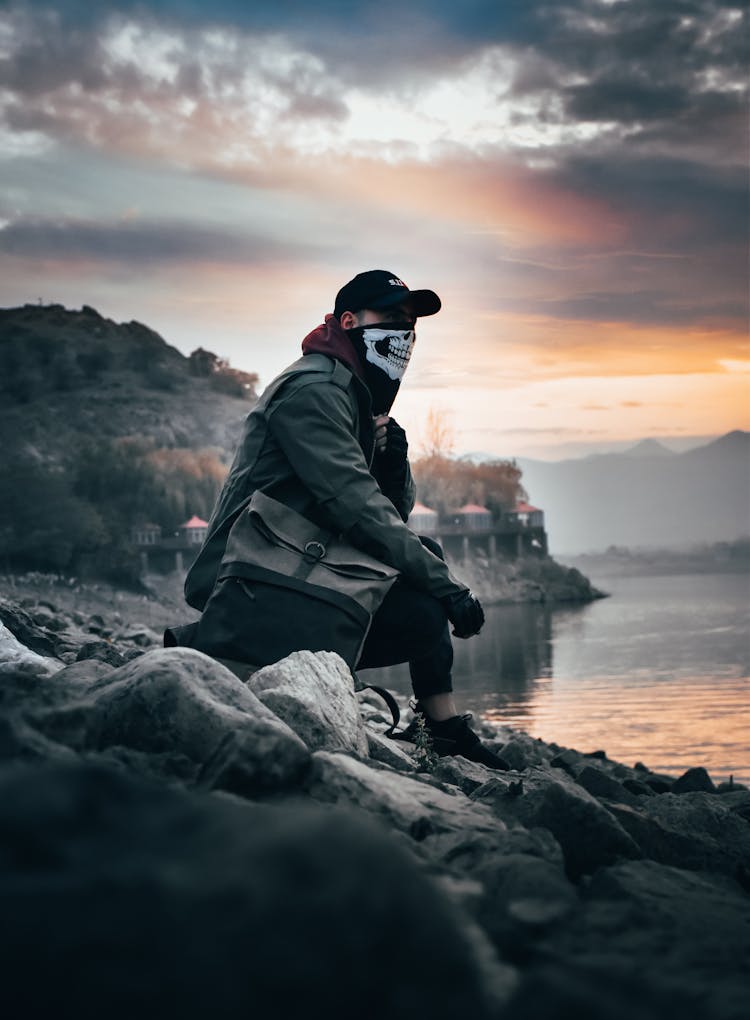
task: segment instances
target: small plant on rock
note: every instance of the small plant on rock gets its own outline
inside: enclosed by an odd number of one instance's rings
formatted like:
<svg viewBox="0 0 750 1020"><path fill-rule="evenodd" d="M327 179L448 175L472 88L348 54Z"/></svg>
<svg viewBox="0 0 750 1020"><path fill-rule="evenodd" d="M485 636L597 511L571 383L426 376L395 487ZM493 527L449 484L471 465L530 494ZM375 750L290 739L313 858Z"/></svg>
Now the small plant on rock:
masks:
<svg viewBox="0 0 750 1020"><path fill-rule="evenodd" d="M415 715L416 731L414 739L415 749L412 753L420 771L432 772L438 763L438 756L435 751L432 737L426 725L425 717L421 714Z"/></svg>

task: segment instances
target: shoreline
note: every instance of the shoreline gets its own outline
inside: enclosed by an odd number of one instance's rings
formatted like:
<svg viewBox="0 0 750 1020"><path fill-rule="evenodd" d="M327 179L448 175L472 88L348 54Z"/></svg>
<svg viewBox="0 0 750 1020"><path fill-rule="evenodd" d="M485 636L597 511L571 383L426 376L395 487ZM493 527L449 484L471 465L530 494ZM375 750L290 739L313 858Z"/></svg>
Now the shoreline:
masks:
<svg viewBox="0 0 750 1020"><path fill-rule="evenodd" d="M737 783L717 785L703 767L690 768L678 777L612 760L600 746L582 751L537 739L515 727L477 724L483 740L506 759L510 771L495 771L462 758L430 759L426 749L387 738L388 713L373 691L355 692L350 672L334 653L299 652L253 673L245 682L202 652L156 648L157 634L100 604L84 611L81 594L70 618L43 598L22 606L0 598L0 674L0 825L8 851L0 865L0 884L12 891L0 940L0 969L8 1002L24 1001L27 1015L87 1015L92 999L110 1002L113 1020L138 1014L133 994L144 987L161 1015L189 1016L197 998L203 1015L235 1018L257 1009L346 1020L363 997L378 1015L410 1019L417 1004L432 1017L449 1020L469 1009L474 1020L494 1020L506 1016L621 1020L623 997L635 1016L658 1020L668 1006L695 1020L741 1020L746 1006L750 887L750 790Z"/></svg>

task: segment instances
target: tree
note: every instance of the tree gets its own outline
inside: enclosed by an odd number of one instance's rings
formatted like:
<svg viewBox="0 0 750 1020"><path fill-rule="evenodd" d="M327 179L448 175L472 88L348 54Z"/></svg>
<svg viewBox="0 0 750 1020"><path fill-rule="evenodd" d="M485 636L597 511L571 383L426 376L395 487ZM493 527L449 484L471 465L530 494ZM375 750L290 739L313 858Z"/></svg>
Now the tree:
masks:
<svg viewBox="0 0 750 1020"><path fill-rule="evenodd" d="M478 463L456 460L451 457L454 445L454 433L445 411L432 408L428 413L422 446L425 453L411 465L421 501L441 514L448 514L467 502L477 503L490 509L496 517L527 496L521 482L522 472L514 461L497 460Z"/></svg>
<svg viewBox="0 0 750 1020"><path fill-rule="evenodd" d="M443 409L431 408L428 411L424 433L421 444L424 458L434 457L449 458L453 452L455 444L455 431L449 420L448 412Z"/></svg>

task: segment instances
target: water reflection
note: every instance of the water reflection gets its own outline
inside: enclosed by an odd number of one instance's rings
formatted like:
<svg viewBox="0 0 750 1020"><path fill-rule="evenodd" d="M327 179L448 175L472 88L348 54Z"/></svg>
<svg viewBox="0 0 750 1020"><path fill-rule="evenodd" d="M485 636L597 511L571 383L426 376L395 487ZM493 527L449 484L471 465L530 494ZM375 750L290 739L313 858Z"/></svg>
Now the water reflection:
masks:
<svg viewBox="0 0 750 1020"><path fill-rule="evenodd" d="M458 698L463 702L470 701L475 708L512 701L519 708L532 697L534 686L540 679L551 676L553 669L553 613L548 607L532 604L486 607L486 625L480 634L469 640L454 639L455 658L453 675ZM408 671L404 665L383 669L366 671L363 676L366 682L383 684L405 694L412 692Z"/></svg>
<svg viewBox="0 0 750 1020"><path fill-rule="evenodd" d="M750 663L749 578L739 575L684 575L592 579L612 596L588 605L555 608L533 605L487 607L487 622L481 634L467 641L455 640L455 692L459 710L477 713L551 741L584 749L605 748L612 757L631 763L639 759L658 769L677 773L694 764L704 764L716 779L733 774L738 781L750 780L750 721L748 714ZM366 682L379 683L406 694L412 693L406 666L363 673Z"/></svg>
<svg viewBox="0 0 750 1020"><path fill-rule="evenodd" d="M553 665L552 614L548 607L529 604L508 606L489 607L487 611L487 623L481 634L469 641L454 641L455 657L454 674L462 689L477 691L491 690L521 697L529 693L534 681L538 678L551 675Z"/></svg>

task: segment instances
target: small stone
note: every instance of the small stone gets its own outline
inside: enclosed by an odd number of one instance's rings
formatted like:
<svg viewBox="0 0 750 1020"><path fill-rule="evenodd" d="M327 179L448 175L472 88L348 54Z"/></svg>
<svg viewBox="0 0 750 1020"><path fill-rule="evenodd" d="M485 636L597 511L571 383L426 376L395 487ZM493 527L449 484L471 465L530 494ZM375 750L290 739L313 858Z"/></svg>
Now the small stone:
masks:
<svg viewBox="0 0 750 1020"><path fill-rule="evenodd" d="M595 797L628 803L632 803L634 799L633 795L624 788L623 784L609 775L602 769L587 765L578 774L576 778L578 783Z"/></svg>
<svg viewBox="0 0 750 1020"><path fill-rule="evenodd" d="M655 796L655 791L645 783L635 779L624 779L622 782L622 786L631 793L637 796Z"/></svg>
<svg viewBox="0 0 750 1020"><path fill-rule="evenodd" d="M550 763L552 767L562 769L570 773L575 765L579 763L581 759L581 754L573 749L567 749L557 754L552 758Z"/></svg>
<svg viewBox="0 0 750 1020"><path fill-rule="evenodd" d="M716 788L710 777L706 769L702 767L693 767L684 772L673 784L670 791L677 794L692 792L707 792L711 793L716 792Z"/></svg>
<svg viewBox="0 0 750 1020"><path fill-rule="evenodd" d="M645 779L645 783L657 794L670 793L672 789L674 781L670 778L653 774L649 774Z"/></svg>
<svg viewBox="0 0 750 1020"><path fill-rule="evenodd" d="M95 659L113 666L118 667L124 664L126 660L122 654L115 646L108 642L104 641L87 642L81 646L76 656L76 661L82 661L88 659Z"/></svg>
<svg viewBox="0 0 750 1020"><path fill-rule="evenodd" d="M460 757L445 757L440 759L432 772L433 777L447 783L458 787L464 793L469 795L489 780L492 776L493 772L486 767Z"/></svg>

